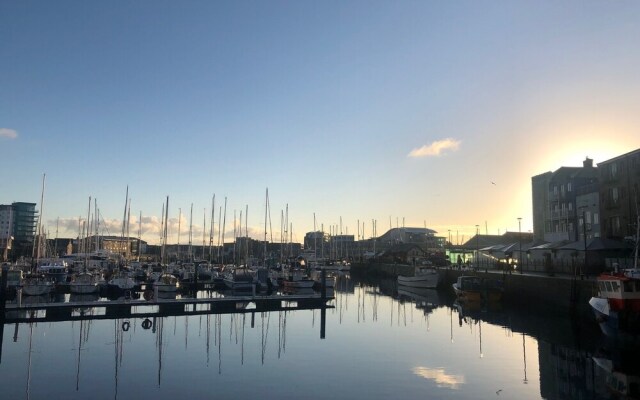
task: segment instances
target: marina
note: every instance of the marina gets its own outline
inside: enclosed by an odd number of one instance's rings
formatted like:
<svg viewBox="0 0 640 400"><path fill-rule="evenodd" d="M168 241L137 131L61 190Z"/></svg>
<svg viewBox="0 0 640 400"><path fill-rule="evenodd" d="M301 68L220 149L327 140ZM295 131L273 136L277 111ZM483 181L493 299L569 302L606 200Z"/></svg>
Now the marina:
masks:
<svg viewBox="0 0 640 400"><path fill-rule="evenodd" d="M128 399L141 398L170 399L178 393L187 398L233 397L250 399L268 392L268 397L326 399L328 381L339 398L384 399L390 396L417 397L428 393L431 397L471 399L499 396L510 398L576 398L608 399L615 379L638 380L640 373L627 361L636 348L620 348L602 336L592 318L573 319L532 305L525 308L502 301L488 305L475 302L459 302L452 289L403 288L391 279L365 279L347 274L337 277L334 293L322 301L320 293L292 295L275 303L261 302L265 296L232 296L218 299L204 298L206 290L193 299L108 301L109 315L79 310L88 303L62 303L61 309L77 309L71 317L36 315L56 309L46 305L23 305L22 316L11 317L18 307L7 303L0 360L0 381L8 398Z"/></svg>

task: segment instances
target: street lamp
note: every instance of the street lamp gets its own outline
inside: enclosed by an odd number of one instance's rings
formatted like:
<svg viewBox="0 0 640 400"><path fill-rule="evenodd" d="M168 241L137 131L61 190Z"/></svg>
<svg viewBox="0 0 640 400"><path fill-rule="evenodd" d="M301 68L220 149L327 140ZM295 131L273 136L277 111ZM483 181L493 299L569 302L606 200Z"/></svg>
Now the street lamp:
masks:
<svg viewBox="0 0 640 400"><path fill-rule="evenodd" d="M476 229L476 256L475 254L476 262L476 270L479 270L479 225L475 225Z"/></svg>
<svg viewBox="0 0 640 400"><path fill-rule="evenodd" d="M586 218L585 211L583 208L582 212L583 232L584 254L584 267L586 270L587 266L588 257L587 245L586 224ZM582 266L580 271L581 279L584 279L583 270Z"/></svg>
<svg viewBox="0 0 640 400"><path fill-rule="evenodd" d="M519 250L518 265L520 272L520 274L523 274L522 255L522 245L521 226L521 217L518 217L519 235Z"/></svg>

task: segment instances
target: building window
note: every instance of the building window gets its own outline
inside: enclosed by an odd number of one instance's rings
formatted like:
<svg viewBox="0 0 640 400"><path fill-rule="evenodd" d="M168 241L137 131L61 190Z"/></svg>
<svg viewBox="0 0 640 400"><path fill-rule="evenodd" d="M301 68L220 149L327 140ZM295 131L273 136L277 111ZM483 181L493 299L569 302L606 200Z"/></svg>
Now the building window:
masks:
<svg viewBox="0 0 640 400"><path fill-rule="evenodd" d="M599 217L598 213L593 213L593 224L598 224L599 222Z"/></svg>
<svg viewBox="0 0 640 400"><path fill-rule="evenodd" d="M571 211L572 211L572 207L573 209L572 204L573 203L568 203L568 210Z"/></svg>
<svg viewBox="0 0 640 400"><path fill-rule="evenodd" d="M563 183L561 186L561 194L564 195L565 191L565 187Z"/></svg>
<svg viewBox="0 0 640 400"><path fill-rule="evenodd" d="M567 185L567 192L571 192L572 190L572 185L570 181Z"/></svg>
<svg viewBox="0 0 640 400"><path fill-rule="evenodd" d="M617 175L617 163L612 163L610 167L610 177L613 179L615 179Z"/></svg>
<svg viewBox="0 0 640 400"><path fill-rule="evenodd" d="M619 199L619 195L618 188L616 187L612 188L611 189L611 197L613 204L617 204Z"/></svg>
<svg viewBox="0 0 640 400"><path fill-rule="evenodd" d="M553 191L554 195L557 195L558 193L558 187L555 185L554 184Z"/></svg>

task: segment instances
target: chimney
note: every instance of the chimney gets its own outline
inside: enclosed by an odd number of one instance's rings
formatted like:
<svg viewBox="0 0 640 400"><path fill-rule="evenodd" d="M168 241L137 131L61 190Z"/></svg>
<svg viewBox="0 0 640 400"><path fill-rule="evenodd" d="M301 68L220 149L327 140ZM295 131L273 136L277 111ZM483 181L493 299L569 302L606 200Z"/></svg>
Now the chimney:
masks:
<svg viewBox="0 0 640 400"><path fill-rule="evenodd" d="M587 157L586 158L583 162L583 167L586 168L592 168L593 166L593 160Z"/></svg>

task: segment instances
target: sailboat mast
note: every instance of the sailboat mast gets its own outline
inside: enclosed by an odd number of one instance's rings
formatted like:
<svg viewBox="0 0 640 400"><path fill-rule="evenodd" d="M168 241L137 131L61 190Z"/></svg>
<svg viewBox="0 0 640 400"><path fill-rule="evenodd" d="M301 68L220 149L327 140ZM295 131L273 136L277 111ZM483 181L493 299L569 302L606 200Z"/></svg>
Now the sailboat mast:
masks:
<svg viewBox="0 0 640 400"><path fill-rule="evenodd" d="M128 200L129 199L128 192L128 184L126 187L125 203L124 207L124 211L122 223L122 228L121 237L124 238L125 232L125 227L127 210Z"/></svg>
<svg viewBox="0 0 640 400"><path fill-rule="evenodd" d="M206 244L205 246L206 230L206 207L203 212L203 229L202 248L202 258L204 261L205 257L205 252Z"/></svg>
<svg viewBox="0 0 640 400"><path fill-rule="evenodd" d="M177 259L179 263L180 261L180 240L181 222L181 208L179 208L178 230L177 245Z"/></svg>
<svg viewBox="0 0 640 400"><path fill-rule="evenodd" d="M161 215L160 239L160 245L161 251L160 260L161 264L164 257L164 251L165 251L163 243L164 243L164 237L163 239L164 230L164 226L165 204L163 203Z"/></svg>
<svg viewBox="0 0 640 400"><path fill-rule="evenodd" d="M37 243L36 256L36 264L38 263L41 256L42 237L42 224L44 212L44 198L45 182L46 174L43 174L42 183L41 197L40 202L40 214L38 220L38 231L37 229L38 234L36 242Z"/></svg>
<svg viewBox="0 0 640 400"><path fill-rule="evenodd" d="M193 261L192 244L192 228L193 208L193 203L191 203L190 210L189 235L188 233L188 261L191 262Z"/></svg>
<svg viewBox="0 0 640 400"><path fill-rule="evenodd" d="M249 261L249 245L248 224L248 205L246 205L245 220L245 233L246 237L245 241L246 245L245 254L245 263L248 267Z"/></svg>
<svg viewBox="0 0 640 400"><path fill-rule="evenodd" d="M209 247L209 263L213 262L212 261L212 250L214 234L215 210L215 193L212 198L212 203L210 225Z"/></svg>
<svg viewBox="0 0 640 400"><path fill-rule="evenodd" d="M269 205L268 188L266 188L265 203L265 209L264 230L264 238L263 259L263 267L266 267L267 247L267 227L268 209Z"/></svg>
<svg viewBox="0 0 640 400"><path fill-rule="evenodd" d="M164 221L165 219L164 228L164 241L163 246L165 249L163 253L164 253L165 258L163 258L162 263L164 264L166 263L167 249L166 251L168 236L168 225L169 205L169 197L167 194L166 199L165 216Z"/></svg>
<svg viewBox="0 0 640 400"><path fill-rule="evenodd" d="M126 260L128 260L130 255L130 238L129 240L130 234L130 210L131 200L129 197L128 201L127 210L127 217L126 238Z"/></svg>
<svg viewBox="0 0 640 400"><path fill-rule="evenodd" d="M222 263L223 265L224 263L224 232L226 228L226 216L227 202L227 198L225 195L224 210L223 222L222 237L222 241L221 245L222 247L221 251L222 259L221 257Z"/></svg>
<svg viewBox="0 0 640 400"><path fill-rule="evenodd" d="M142 212L140 211L139 217L139 221L138 226L139 224L138 234L138 238L137 255L137 259L138 263L140 261L141 243L141 234L142 216Z"/></svg>

